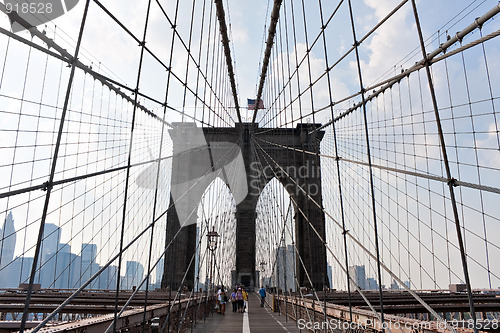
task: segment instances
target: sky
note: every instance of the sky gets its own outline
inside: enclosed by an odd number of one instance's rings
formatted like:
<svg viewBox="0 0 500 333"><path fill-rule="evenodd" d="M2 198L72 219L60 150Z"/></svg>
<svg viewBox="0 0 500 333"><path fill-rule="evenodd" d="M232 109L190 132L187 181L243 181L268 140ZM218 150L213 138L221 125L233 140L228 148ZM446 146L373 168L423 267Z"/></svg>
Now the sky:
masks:
<svg viewBox="0 0 500 333"><path fill-rule="evenodd" d="M246 98L255 98L260 72L260 63L263 53L263 44L266 37L272 2L259 0L255 1L224 1L232 39L232 51L236 72L240 105L246 106ZM95 3L91 3L88 22L86 26L83 41L82 61L87 64L92 63L94 70L100 64L104 72L104 66L129 86L135 85L136 72L132 68L138 64L139 49L115 24L99 10ZM420 53L413 59L406 59L406 63L398 63L418 46L410 3L405 6L365 43L366 47L359 49L364 70L365 84L375 83L381 74L394 70L394 64L405 66L413 65L411 60L420 60ZM496 1L468 1L464 0L451 3L444 1L434 1L431 7L424 1L417 2L425 38L434 37L438 29L444 30L456 22L455 15L465 16L459 12L465 8L472 9L476 7L461 23L453 26L453 33L494 6ZM392 9L399 1L366 1L353 1L358 36L362 36ZM55 37L57 42L71 51L77 38L84 5L84 1L80 0L77 6L66 14L50 22L47 27L47 35L51 36L55 25L60 37ZM163 60L168 59L171 36L170 29L154 1L147 38L149 47ZM142 0L133 6L125 6L122 2L108 1L102 3L138 37L142 36L147 2ZM339 14L331 24L332 29L327 32L330 53L332 58L345 52L352 44L352 37L349 25L347 7L342 6ZM333 71L335 90L340 97L356 89L356 79L353 75L353 59L349 59L338 72ZM159 83L158 66L150 63L146 58L144 71L143 90L161 99L163 86ZM178 30L186 41L190 25L189 16L191 2L180 2ZM306 12L311 18L307 21L310 39L316 35L319 27L319 18L317 14L317 1L306 2ZM319 48L312 51L312 71L318 73L322 72L324 65L324 57ZM179 70L185 66L185 55L179 48L174 54L174 67ZM304 36L300 33L301 23L297 22L298 53L302 54L305 49ZM166 12L173 18L175 1L164 2ZM324 13L330 13L334 3L323 3ZM2 16L2 27L8 27L6 17ZM439 44L435 41L427 47L433 50ZM196 9L201 10L202 1L197 1ZM193 46L197 37L196 31L193 36ZM27 36L28 32L20 32L20 36ZM174 101L172 105L178 107L180 102ZM149 82L151 77L154 84Z"/></svg>
<svg viewBox="0 0 500 333"><path fill-rule="evenodd" d="M3 156L6 161L0 169L1 191L26 186L35 175L43 179L49 170L51 151L39 146L36 157L41 160L34 169L31 164L25 169L11 170L11 161L29 160L31 151L12 150L16 142L28 141L28 134L20 138L15 137L19 108L24 112L36 114L35 106L23 105L7 96L37 101L44 89L43 103L60 105L69 71L60 67L60 63L35 52L30 55L26 46L10 42L2 35L0 39L0 56L5 64L0 90L2 113L0 139L4 143ZM263 0L245 1L228 0L224 2L232 42L231 49L236 75L239 104L245 108L247 98L255 98L272 2ZM92 0L84 33L80 60L94 69L130 87L135 87L140 54L138 44L127 36ZM407 4L360 47L360 57L365 87L413 65L421 58L411 5ZM70 156L71 146L66 147L59 165L76 165L73 171L64 173L66 177L97 171L104 166L115 165L126 162L126 150L120 143L127 141L127 126L117 121L96 126L97 118L77 119L69 127L79 137L66 136L69 141L90 143L81 157ZM424 37L429 52L438 47L437 30L442 33L448 29L452 35L495 6L498 1L417 1ZM125 122L131 120L130 106L122 108L112 96L89 79L77 74L70 106L76 110L106 110ZM39 28L73 54L85 2L80 0L77 6L66 14ZM172 29L153 0L146 45L165 63L169 64ZM330 64L352 46L352 36L347 8L344 4L327 31L328 59ZM353 0L358 38L366 33L400 1ZM143 0L130 5L123 2L107 0L102 3L138 38L143 34L147 2ZM359 91L356 62L351 54L331 72L334 99L341 99ZM164 100L167 75L165 70L146 53L141 76L140 91L160 101ZM28 210L25 203L33 198L24 195L10 200L1 199L0 212L6 212L17 205L25 207L15 213L16 226L22 227L37 219L42 206L42 200L35 199ZM466 53L473 100L488 98L488 90L481 65L481 52ZM138 129L137 139L142 140L145 146L134 152L134 162L148 160L151 155L156 156L159 149L155 142L159 135L159 128L146 119L141 119L145 124ZM107 191L125 178L121 173L116 179L102 178L103 186L97 187L93 194L85 191L92 183L81 184L60 194L61 203L71 191L85 194L85 199L77 207L84 206L105 192L107 197L123 195ZM483 150L479 157L484 182L499 177L500 152ZM183 86L172 82L167 104L194 116L194 99L189 97L183 102ZM478 146L498 148L491 118L477 121L476 126L485 132L475 139ZM37 128L50 128L49 132L37 134L38 143L52 143L58 112L44 108L47 119L41 119ZM304 1L310 41L316 36L320 25L317 1ZM177 28L184 41L189 40L191 1L181 1L178 17ZM451 83L457 103L466 102L464 89L460 86L461 62L456 59L450 62ZM321 48L315 46L310 53L310 67L313 77L319 76L325 69L325 58ZM184 76L187 56L180 44L176 42L172 62L173 73ZM446 106L447 100L444 67L436 66L435 78L439 102ZM117 147L92 145L99 133L107 132L112 127L121 129L112 135ZM315 108L329 104L328 86L323 82L315 88ZM297 22L297 44L294 50L300 58L307 49L302 22ZM487 213L495 217L492 224L498 231L498 210L494 208L495 197L485 196ZM55 208L54 216L61 221L73 220L71 210ZM199 20L193 23L192 46L196 51L201 32ZM496 59L500 51L498 40L487 44L490 59ZM175 17L175 0L161 1L169 17ZM474 170L464 172L462 168L462 181L479 182ZM470 147L469 124L460 124L466 133L457 139ZM308 86L307 71L303 67L299 70L301 88ZM149 192L143 198L137 190L134 199L135 206L152 198ZM340 112L360 100L355 98L334 108L336 113ZM324 123L332 117L328 111L316 115L316 121ZM500 73L500 62L489 61L490 73ZM324 13L330 13L335 5L332 1L322 1ZM499 24L497 19L488 23L485 31L497 31ZM169 122L180 121L180 113L170 112L167 118ZM498 96L499 79L497 75L491 75L492 86L498 88L493 95ZM93 237L92 233L83 233L75 243L88 241ZM439 156L438 148L420 152L420 155ZM0 17L0 26L9 30L9 22L3 13ZM288 54L273 54L272 63L285 59ZM456 156L451 155L452 160L470 158L469 154L460 154L457 149ZM118 211L119 205L102 201L101 206L111 205L110 212ZM190 83L194 81L196 72L192 64L188 73ZM28 130L36 125L32 120L21 124L21 128ZM147 101L141 102L161 114L159 106ZM212 1L195 1L198 14L205 2L208 6ZM89 215L82 214L76 223L84 223ZM19 36L30 39L29 32L17 32ZM16 253L23 253L23 245L19 241ZM478 36L477 32L463 42L473 41ZM42 85L44 75L52 84ZM148 216L140 219L138 227L148 220ZM335 199L326 196L325 201L335 203ZM244 119L252 115L242 110ZM379 156L377 162L384 163L383 157ZM311 109L305 101L304 110ZM345 154L354 153L346 147ZM29 56L29 71L25 65ZM23 85L28 72L27 86ZM10 184L25 183L16 187ZM92 219L92 226L99 222ZM475 200L474 207L481 206ZM88 213L87 209L77 209ZM109 217L100 217L104 221Z"/></svg>

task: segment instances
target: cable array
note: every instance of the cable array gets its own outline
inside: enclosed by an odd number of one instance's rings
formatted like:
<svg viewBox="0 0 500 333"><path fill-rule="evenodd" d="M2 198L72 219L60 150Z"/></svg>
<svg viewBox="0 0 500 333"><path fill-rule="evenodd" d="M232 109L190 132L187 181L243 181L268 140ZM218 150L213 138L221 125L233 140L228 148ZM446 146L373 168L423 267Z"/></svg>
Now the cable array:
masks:
<svg viewBox="0 0 500 333"><path fill-rule="evenodd" d="M227 1L173 1L148 0L129 10L120 4L87 0L74 9L81 16L78 25L62 29L50 22L34 27L0 3L4 17L29 30L15 34L7 25L0 26L0 155L0 212L5 217L0 236L0 287L8 289L27 283L25 309L17 315L23 333L30 316L31 293L38 283L45 289L68 289L72 294L39 324L34 332L57 317L83 290L106 290L115 293L113 320L106 331L116 331L118 319L141 294L145 328L148 299L154 289L169 290L168 313L161 330L170 331L170 318L182 302L213 298L217 286L233 287L243 273L256 285L264 285L279 295L317 302L324 316L327 312L327 289L346 291L352 321L352 299L359 296L380 321L385 321L384 293L389 289L406 291L429 312L431 320L443 321L447 318L434 310L420 293L464 283L468 296L470 318L477 320L473 291L496 289L500 282L500 268L494 259L500 255L498 198L500 187L493 181L500 177L499 88L495 58L499 49L497 16L500 6L492 1L471 1L462 9L450 4L438 23L431 23L432 11L414 0L403 0L390 6L376 6L368 2L281 0L268 3L268 36L262 40L262 56L252 123L242 123ZM237 272L242 209L234 183L245 179L255 200L254 243L255 267L248 272ZM180 272L172 255L185 241L195 252L186 254ZM223 143L208 140L213 133L232 138ZM235 162L240 154L247 164L244 175ZM186 218L173 210L189 206ZM124 304L120 298L126 290L131 292ZM98 34L94 27L100 26L110 33ZM305 311L312 321L318 311ZM217 234L217 243L210 243L209 235ZM257 183L248 181L258 173ZM187 306L180 321L187 319Z"/></svg>
<svg viewBox="0 0 500 333"><path fill-rule="evenodd" d="M364 294L366 290L378 290L380 295L379 312L383 321L383 289L444 290L451 284L464 283L469 291L470 315L475 318L472 289L494 289L500 278L490 257L499 250L497 242L491 238L499 214L495 204L498 188L485 181L485 177L492 179L499 169L495 162L500 151L496 105L498 90L494 83L488 52L496 49L498 27L491 19L500 11L497 5L473 2L455 14L431 36L419 34L419 29L428 32L413 1L402 1L391 8L375 9L377 20L358 28L358 18L370 5L340 1L334 4L321 1L306 5L298 1L283 1L263 92L265 109L255 113L260 129L254 136L255 144L274 145L280 149L321 156L322 201L316 202L303 187L311 202L322 209L326 218L325 240L319 233L316 241L324 241L332 269L332 288ZM295 142L283 143L279 138L263 141L262 136L271 133L266 128L289 128L305 124L322 124L307 134L312 135L324 132L320 151L297 147ZM397 42L389 43L384 36L399 28L409 33L406 44L396 36ZM448 32L460 25L464 28L454 35ZM377 67L379 63L392 66L388 68ZM437 320L441 316L429 310ZM295 214L302 214L295 205ZM406 22L413 22L415 27L408 26ZM347 47L339 48L339 41Z"/></svg>
<svg viewBox="0 0 500 333"><path fill-rule="evenodd" d="M195 126L214 127L233 126L237 117L234 92L230 89L229 64L225 60L220 25L215 4L209 1L193 2L187 5L178 1L174 7L158 1L137 5L138 22L130 22L115 5L87 0L81 10L80 32L64 31L50 23L40 27L31 27L20 17L1 8L5 14L30 30L16 34L2 26L2 68L0 88L2 103L2 152L5 157L1 166L0 200L6 221L2 227L0 273L2 277L2 288L17 288L20 283L27 283L29 291L38 283L43 288L76 290L47 321L84 289L116 290L115 319L127 308L117 306L120 291L133 289L146 293L145 300L147 305L148 291L160 287L163 275L166 241L165 234L170 197L172 159L176 158L168 131L178 122L192 122ZM230 196L220 196L221 185L217 183L209 189L200 206L204 207L199 237L201 245L208 228L217 227L225 242L230 241L235 218ZM114 64L102 63L98 56L110 51L106 44L116 45ZM109 29L110 34L95 38L93 28L98 23ZM218 262L222 272L230 271L234 255ZM198 274L203 274L207 256L200 256L196 262ZM21 330L29 316L30 293L28 292ZM169 37L158 39L157 30L168 26ZM125 65L131 69L116 76L117 68ZM191 17L188 26L178 18L183 16ZM218 215L219 219L208 226L205 222ZM116 52L123 52L124 60Z"/></svg>

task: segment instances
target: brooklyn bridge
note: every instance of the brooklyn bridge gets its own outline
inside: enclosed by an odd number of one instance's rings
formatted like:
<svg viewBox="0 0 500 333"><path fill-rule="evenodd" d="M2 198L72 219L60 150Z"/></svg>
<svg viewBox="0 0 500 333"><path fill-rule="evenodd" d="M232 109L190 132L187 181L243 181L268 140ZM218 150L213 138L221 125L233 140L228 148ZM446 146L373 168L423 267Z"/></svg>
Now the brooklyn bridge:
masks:
<svg viewBox="0 0 500 333"><path fill-rule="evenodd" d="M0 191L0 332L406 332L500 332L500 20L500 3L490 0L425 1L407 0L267 0L246 1L212 0L142 0L134 3L114 0L4 0L0 5Z"/></svg>

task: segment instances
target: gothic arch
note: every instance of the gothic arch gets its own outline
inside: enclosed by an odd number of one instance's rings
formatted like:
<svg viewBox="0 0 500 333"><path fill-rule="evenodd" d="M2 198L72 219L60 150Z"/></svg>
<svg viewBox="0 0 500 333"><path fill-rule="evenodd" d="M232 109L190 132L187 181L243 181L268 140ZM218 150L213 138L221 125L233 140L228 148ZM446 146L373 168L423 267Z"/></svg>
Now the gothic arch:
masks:
<svg viewBox="0 0 500 333"><path fill-rule="evenodd" d="M300 124L297 128L259 129L257 125L248 123L238 124L233 128L197 128L195 124L183 123L169 131L174 144L174 155L172 163L172 180L188 180L201 174L207 170L206 160L210 161L209 167L216 169L224 168L224 162L236 161L241 157L241 161L234 163L243 165L243 171L237 173L237 179L226 177L226 182L235 196L235 189L246 187L246 192L237 194L241 200L237 200L236 216L237 224L236 255L236 270L233 277L233 284L245 281L251 287L256 286L255 241L255 210L258 198L263 188L275 176L291 194L293 201L300 208L301 214L295 214L295 223L297 239L297 247L305 267L297 267L297 277L301 286L315 287L318 291L324 288L326 279L326 249L316 234L312 227L324 238L325 230L325 218L322 210L321 183L319 148L324 132L311 130L321 126L317 124ZM170 243L177 232L181 230L167 253L162 287L178 288L185 272L189 266L189 259L194 254L195 244L191 240L196 231L192 224L182 226L175 210L170 209L167 215L166 243ZM194 269L189 269L185 286L192 287L194 283ZM317 172L304 176L299 170L317 169ZM227 159L213 157L226 156L228 151L237 151ZM196 192L201 195L211 181L205 186L201 186ZM183 165L192 165L194 170L179 167ZM271 172L267 175L257 171L267 169ZM187 145L191 150L185 148L187 137L191 140ZM304 194L296 185L309 192ZM192 142L198 149L191 149ZM313 204L311 198L321 206ZM311 280L306 278L306 270ZM219 165L216 160L223 160ZM303 150L311 152L306 155ZM206 147L198 148L202 146L203 141Z"/></svg>

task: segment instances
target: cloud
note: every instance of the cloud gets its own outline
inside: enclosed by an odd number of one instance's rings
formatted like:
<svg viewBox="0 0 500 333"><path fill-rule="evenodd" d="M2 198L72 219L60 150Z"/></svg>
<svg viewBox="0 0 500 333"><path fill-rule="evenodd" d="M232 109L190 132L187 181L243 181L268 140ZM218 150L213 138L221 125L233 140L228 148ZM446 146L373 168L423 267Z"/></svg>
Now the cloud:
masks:
<svg viewBox="0 0 500 333"><path fill-rule="evenodd" d="M500 153L498 144L499 140L498 128L500 128L500 124L495 124L494 122L489 125L489 129L487 135L484 139L476 139L475 145L478 149L479 164L485 167L496 169L500 169Z"/></svg>
<svg viewBox="0 0 500 333"><path fill-rule="evenodd" d="M418 46L417 34L413 22L411 14L411 7L407 4L401 8L388 20L368 39L360 46L362 73L365 86L378 82L381 75L392 68L397 64L416 46ZM396 1L390 0L379 1L373 0L365 0L365 4L373 11L366 16L364 21L371 22L371 27L381 20L394 8ZM355 62L351 62L350 65L355 68L357 66ZM363 36L358 36L359 40Z"/></svg>
<svg viewBox="0 0 500 333"><path fill-rule="evenodd" d="M233 37L232 41L234 44L247 43L249 39L249 35L248 31L245 27L238 25L232 25L231 28L231 36Z"/></svg>

